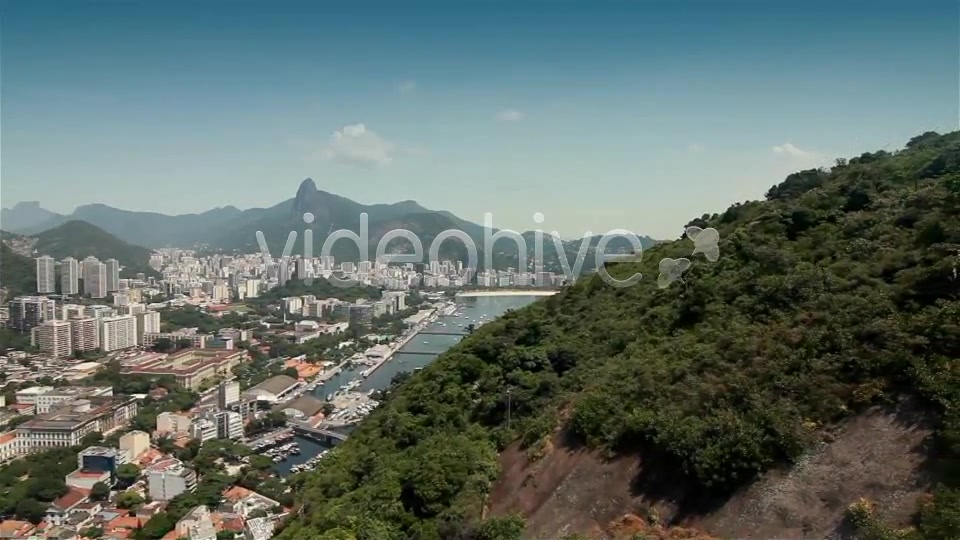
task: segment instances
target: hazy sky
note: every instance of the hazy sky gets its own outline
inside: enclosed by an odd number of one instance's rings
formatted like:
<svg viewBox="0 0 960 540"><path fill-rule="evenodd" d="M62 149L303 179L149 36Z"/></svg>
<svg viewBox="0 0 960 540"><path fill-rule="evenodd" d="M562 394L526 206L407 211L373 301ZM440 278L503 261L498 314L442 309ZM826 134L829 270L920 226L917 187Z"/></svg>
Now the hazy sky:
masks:
<svg viewBox="0 0 960 540"><path fill-rule="evenodd" d="M623 227L656 237L675 237L689 218L724 209L734 201L758 198L791 171L872 150L900 148L910 137L927 130L951 131L958 128L958 3L954 1L737 2L448 0L439 2L52 1L0 2L2 205L33 199L52 210L69 213L77 205L98 202L127 209L179 213L202 211L217 206L269 206L293 196L302 178L313 177L319 188L366 203L413 200L481 223L483 212L493 212L496 227L533 229L533 212L543 212L546 228L571 236Z"/></svg>

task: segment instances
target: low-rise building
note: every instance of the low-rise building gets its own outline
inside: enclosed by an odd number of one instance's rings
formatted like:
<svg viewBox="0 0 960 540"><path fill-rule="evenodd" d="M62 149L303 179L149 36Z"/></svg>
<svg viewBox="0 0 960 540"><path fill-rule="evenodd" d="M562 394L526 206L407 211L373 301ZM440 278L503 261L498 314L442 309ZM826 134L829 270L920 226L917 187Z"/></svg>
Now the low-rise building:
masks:
<svg viewBox="0 0 960 540"><path fill-rule="evenodd" d="M247 350L191 349L182 350L168 356L154 359L131 365L126 365L121 368L123 373L128 374L154 376L171 375L181 387L194 390L199 388L205 381L219 377L226 377L231 375L233 368L246 361L248 357Z"/></svg>
<svg viewBox="0 0 960 540"><path fill-rule="evenodd" d="M95 432L107 435L129 423L137 413L137 399L126 396L102 396L74 400L58 404L50 413L40 415L16 427L18 452L28 454L53 448L77 446L85 435Z"/></svg>
<svg viewBox="0 0 960 540"><path fill-rule="evenodd" d="M295 379L286 375L279 375L270 378L248 389L245 394L260 401L271 402L278 402L282 400L292 392L296 387L299 382Z"/></svg>
<svg viewBox="0 0 960 540"><path fill-rule="evenodd" d="M0 464L15 458L18 454L17 449L16 432L12 431L0 433Z"/></svg>
<svg viewBox="0 0 960 540"><path fill-rule="evenodd" d="M145 348L153 347L159 340L168 340L174 344L180 341L189 341L191 347L201 349L205 347L208 334L198 333L197 328L186 328L170 332L144 332L142 335L142 346Z"/></svg>
<svg viewBox="0 0 960 540"><path fill-rule="evenodd" d="M36 397L36 414L43 414L49 413L57 404L86 397L108 397L113 395L112 387L75 387L66 387L50 388Z"/></svg>

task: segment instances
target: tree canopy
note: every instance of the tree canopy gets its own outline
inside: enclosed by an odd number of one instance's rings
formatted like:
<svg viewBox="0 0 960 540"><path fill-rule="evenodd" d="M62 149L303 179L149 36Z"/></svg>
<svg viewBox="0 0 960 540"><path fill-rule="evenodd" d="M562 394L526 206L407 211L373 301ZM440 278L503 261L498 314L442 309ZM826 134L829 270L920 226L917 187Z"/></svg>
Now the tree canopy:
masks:
<svg viewBox="0 0 960 540"><path fill-rule="evenodd" d="M422 371L390 390L383 404L308 476L297 497L303 511L278 538L435 539L452 537L509 538L517 527L498 521L473 528L497 471L497 452L516 438L535 451L561 425L586 445L615 454L644 448L645 463L673 472L672 480L721 499L775 466L792 462L823 435L818 426L829 426L872 405L892 402L903 396L917 397L937 418L944 483L921 514L917 534L924 538L957 538L960 531L960 478L954 465L960 457L960 373L954 368L960 349L960 133L916 137L904 151L866 153L830 168L797 172L769 190L767 200L735 204L722 213L699 216L690 224L719 231L720 260L709 263L687 237L649 249L640 260L608 264L607 271L620 280L639 272L645 277L634 286L617 289L594 274L559 293L482 326ZM680 279L663 288L657 287L658 264L662 258L688 258L692 264ZM507 388L511 388L509 428L507 422Z"/></svg>

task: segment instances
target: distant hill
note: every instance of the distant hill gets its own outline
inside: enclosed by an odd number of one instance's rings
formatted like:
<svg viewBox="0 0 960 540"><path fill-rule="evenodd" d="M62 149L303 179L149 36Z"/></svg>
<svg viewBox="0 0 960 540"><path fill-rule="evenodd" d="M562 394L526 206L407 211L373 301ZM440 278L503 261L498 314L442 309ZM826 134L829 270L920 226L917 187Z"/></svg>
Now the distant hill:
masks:
<svg viewBox="0 0 960 540"><path fill-rule="evenodd" d="M38 201L25 201L17 203L14 207L0 210L0 228L6 231L19 232L38 230L49 227L49 224L53 223L63 218L60 214L44 209L40 205Z"/></svg>
<svg viewBox="0 0 960 540"><path fill-rule="evenodd" d="M5 230L26 234L35 234L61 225L70 221L80 220L96 226L131 244L155 247L191 247L199 243L205 243L214 235L218 234L226 224L239 218L244 212L232 206L214 209L198 214L185 214L173 216L150 212L127 211L102 204L91 204L78 207L71 215L62 215L46 211L46 217L41 221L20 219L6 209L0 222ZM8 225L8 214L13 217Z"/></svg>
<svg viewBox="0 0 960 540"><path fill-rule="evenodd" d="M309 228L314 234L313 253L319 256L324 242L332 231L344 229L359 233L361 214L367 213L369 228L369 258L375 257L378 241L391 229L406 229L415 233L422 242L425 261L431 242L443 231L452 229L465 232L475 242L482 265L484 227L444 211L430 210L411 200L388 204L364 204L318 189L314 181L308 178L301 183L294 197L270 207L242 210L229 206L200 213L173 216L149 212L131 212L100 204L80 206L69 217L49 212L32 203L3 211L2 224L5 230L32 235L78 220L94 225L130 244L152 247L202 247L209 251L236 251L248 253L258 252L257 231L262 232L272 254L279 257L291 231L298 232L293 254L302 254L304 245L303 231ZM518 253L514 243L502 239L494 246L496 268L517 267ZM333 245L332 254L339 260L358 260L359 253L354 244L342 240ZM561 270L553 241L545 234L545 270L557 272ZM466 259L466 250L458 240L450 240L443 243L440 253L442 257ZM562 243L572 267L580 244L579 240ZM533 233L528 232L523 235L528 241L528 260L534 256ZM394 240L388 247L389 253L410 245L404 240ZM592 248L583 264L585 272L594 267ZM645 249L656 243L648 237L640 237ZM311 213L314 221L308 225L303 220L304 213ZM625 246L619 239L610 245L609 250ZM597 237L591 241L591 248L596 247Z"/></svg>
<svg viewBox="0 0 960 540"><path fill-rule="evenodd" d="M148 265L151 250L127 243L100 228L80 220L72 220L32 236L35 240L33 248L37 256L48 255L58 260L69 256L79 260L91 255L103 261L110 258L116 258L122 266L121 275L125 277L132 277L138 272L157 275Z"/></svg>

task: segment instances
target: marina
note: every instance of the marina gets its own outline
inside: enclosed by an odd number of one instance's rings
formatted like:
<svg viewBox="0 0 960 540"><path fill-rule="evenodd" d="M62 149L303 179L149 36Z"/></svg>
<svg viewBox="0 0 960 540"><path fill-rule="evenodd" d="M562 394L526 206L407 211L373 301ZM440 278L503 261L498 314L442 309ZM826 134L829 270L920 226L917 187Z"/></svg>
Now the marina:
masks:
<svg viewBox="0 0 960 540"><path fill-rule="evenodd" d="M463 327L473 323L475 328L487 323L508 310L520 308L537 299L533 296L510 295L506 296L487 296L459 298L456 304L448 304L413 327L373 365L341 364L335 372L328 372L327 377L313 385L310 391L319 399L333 403L336 409L329 419L318 427L329 432L348 434L351 429L379 405L371 397L372 392L386 389L397 374L405 372L418 373L438 356L464 339ZM274 466L278 473L282 475L312 469L332 446L296 435L300 455L292 455ZM341 406L352 411L338 416Z"/></svg>

